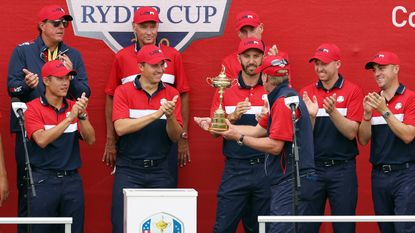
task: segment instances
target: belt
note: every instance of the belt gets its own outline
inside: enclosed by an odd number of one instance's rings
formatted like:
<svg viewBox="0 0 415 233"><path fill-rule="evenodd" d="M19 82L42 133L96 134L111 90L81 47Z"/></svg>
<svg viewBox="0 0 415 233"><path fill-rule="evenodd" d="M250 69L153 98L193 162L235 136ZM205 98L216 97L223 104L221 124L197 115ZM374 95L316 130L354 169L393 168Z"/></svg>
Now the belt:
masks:
<svg viewBox="0 0 415 233"><path fill-rule="evenodd" d="M315 164L320 167L329 167L336 166L342 164L344 164L352 160L318 160L314 162L316 163Z"/></svg>
<svg viewBox="0 0 415 233"><path fill-rule="evenodd" d="M147 168L154 167L158 166L161 162L161 160L134 160L131 162L135 165L137 165L143 168Z"/></svg>
<svg viewBox="0 0 415 233"><path fill-rule="evenodd" d="M265 159L262 157L256 157L258 158L253 158L248 160L250 165L260 164L264 163Z"/></svg>
<svg viewBox="0 0 415 233"><path fill-rule="evenodd" d="M42 174L47 174L55 176L59 178L61 178L65 176L70 176L78 173L78 171L77 169L71 170L59 170L43 169L33 168L32 170L35 172L44 173Z"/></svg>
<svg viewBox="0 0 415 233"><path fill-rule="evenodd" d="M402 170L407 169L411 166L410 165L415 163L415 162L411 161L413 162L408 162L401 164L386 164L374 165L373 168L377 170L382 171L384 173L388 173L394 171Z"/></svg>
<svg viewBox="0 0 415 233"><path fill-rule="evenodd" d="M241 159L231 158L227 157L227 160L234 161L238 161L238 163L246 163L250 165L261 164L265 162L265 158L263 157L259 157L248 159Z"/></svg>

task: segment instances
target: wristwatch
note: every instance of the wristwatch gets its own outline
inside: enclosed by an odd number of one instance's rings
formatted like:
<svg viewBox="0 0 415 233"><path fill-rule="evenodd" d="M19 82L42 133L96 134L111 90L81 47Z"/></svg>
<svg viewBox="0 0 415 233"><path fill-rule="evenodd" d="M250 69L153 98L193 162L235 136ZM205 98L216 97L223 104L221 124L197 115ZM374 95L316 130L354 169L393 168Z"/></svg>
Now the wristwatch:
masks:
<svg viewBox="0 0 415 233"><path fill-rule="evenodd" d="M80 114L78 115L78 119L81 120L86 120L88 116L86 112L82 114Z"/></svg>
<svg viewBox="0 0 415 233"><path fill-rule="evenodd" d="M238 140L237 141L238 145L241 146L243 145L244 136L246 136L242 134Z"/></svg>
<svg viewBox="0 0 415 233"><path fill-rule="evenodd" d="M181 133L180 138L186 140L188 139L188 133L184 131L184 132Z"/></svg>
<svg viewBox="0 0 415 233"><path fill-rule="evenodd" d="M383 118L385 118L386 119L390 117L391 116L391 112L390 111L386 111L382 114Z"/></svg>

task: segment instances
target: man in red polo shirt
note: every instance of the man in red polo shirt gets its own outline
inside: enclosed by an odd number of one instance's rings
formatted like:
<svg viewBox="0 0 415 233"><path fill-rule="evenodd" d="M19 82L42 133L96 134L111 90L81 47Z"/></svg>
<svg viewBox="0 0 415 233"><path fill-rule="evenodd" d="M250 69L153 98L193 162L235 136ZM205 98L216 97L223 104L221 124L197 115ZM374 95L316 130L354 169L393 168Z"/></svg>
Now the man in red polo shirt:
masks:
<svg viewBox="0 0 415 233"><path fill-rule="evenodd" d="M183 131L180 104L179 92L171 86L160 81L165 69L165 61L169 60L160 48L154 45L145 45L138 51L136 61L141 74L135 77L134 81L118 87L115 92L112 116L115 131L119 137L117 144L116 170L112 195L112 215L113 233L123 233L123 216L124 212L123 193L123 188L172 188L176 186L174 180L168 169L168 157L172 144L178 141Z"/></svg>
<svg viewBox="0 0 415 233"><path fill-rule="evenodd" d="M66 98L72 77L77 74L74 70L68 70L60 60L53 60L44 65L41 72L45 89L44 94L28 103L28 108L25 113L27 136L30 140L29 153L37 196L31 196L32 192L29 190L30 217L73 217L72 232L77 233L83 233L84 217L84 197L82 181L78 170L81 166L79 136L88 144L93 144L95 140L95 132L88 119L86 111L88 100L84 92L76 102ZM32 227L33 233L57 232L63 232L65 226L53 224L49 225L35 223Z"/></svg>
<svg viewBox="0 0 415 233"><path fill-rule="evenodd" d="M372 174L372 197L376 215L415 215L415 144L414 140L415 136L415 93L411 90L407 89L405 85L399 82L400 60L396 54L388 51L380 51L365 65L365 69L372 70L376 82L380 90L377 92L372 92L365 96L363 102L364 112L362 122L359 128L359 142L363 145L367 145L371 140L371 147L370 161L373 165ZM388 223L384 222L378 224L382 233L415 232L415 223Z"/></svg>
<svg viewBox="0 0 415 233"><path fill-rule="evenodd" d="M313 126L314 154L317 175L318 179L315 184L316 198L312 204L318 215L323 215L327 199L330 203L332 215L355 215L358 190L355 158L358 154L358 150L356 138L358 129L363 112L362 105L363 96L362 91L358 86L345 79L339 72L341 65L340 49L335 45L330 43L325 43L318 47L309 62L313 62L315 72L319 80L305 87L300 91L307 106ZM334 233L355 233L355 223L333 223ZM321 224L317 223L316 228Z"/></svg>
<svg viewBox="0 0 415 233"><path fill-rule="evenodd" d="M117 139L111 119L113 102L114 91L118 86L129 82L133 82L135 78L140 72L137 65L136 58L138 51L145 45L156 45L162 50L164 55L170 59L165 62L165 70L162 77L163 82L172 86L179 91L182 105L181 113L183 118L183 124L184 130L178 143L173 145L172 150L169 156L169 169L173 176L177 186L177 164L183 166L190 162L190 158L187 129L189 112L188 101L188 93L190 89L184 70L181 54L176 49L157 42L157 34L160 21L158 11L151 7L143 6L138 9L135 13L132 25L136 38L136 43L119 51L115 56L111 72L105 90L106 96L106 105L105 110L106 114L107 136L107 141L103 158L103 162L110 166L114 165L116 158L117 152L115 147Z"/></svg>

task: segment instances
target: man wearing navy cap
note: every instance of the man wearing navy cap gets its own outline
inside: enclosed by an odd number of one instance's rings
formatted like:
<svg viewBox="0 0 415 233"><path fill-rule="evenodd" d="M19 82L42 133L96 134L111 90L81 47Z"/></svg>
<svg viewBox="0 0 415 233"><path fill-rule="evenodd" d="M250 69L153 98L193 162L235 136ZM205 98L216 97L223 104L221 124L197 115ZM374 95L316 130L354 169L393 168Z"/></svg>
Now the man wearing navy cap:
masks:
<svg viewBox="0 0 415 233"><path fill-rule="evenodd" d="M380 92L372 92L365 96L363 103L364 112L362 122L359 128L359 141L363 146L371 142L370 162L373 164L372 175L372 197L376 215L415 215L415 144L414 140L415 134L415 93L399 82L400 60L396 54L388 51L380 51L365 65L365 69L372 70L376 83L380 89ZM392 223L378 222L381 233L415 232L415 223Z"/></svg>
<svg viewBox="0 0 415 233"><path fill-rule="evenodd" d="M113 127L113 122L111 121L114 91L120 85L134 81L136 76L140 73L136 60L136 56L139 50L145 45L156 45L162 50L164 55L170 59L165 61L166 67L162 77L163 82L172 86L180 92L180 96L182 107L183 126L184 130L178 143L173 145L169 157L169 169L175 180L176 187L177 185L178 165L183 166L190 162L190 157L187 131L189 110L188 103L188 93L190 89L184 70L181 54L174 48L157 41L157 35L160 21L158 12L155 8L147 6L142 6L135 12L132 24L135 36L135 43L119 51L115 56L110 75L105 89L106 97L106 103L105 110L106 114L107 140L104 154L102 160L105 164L111 167L114 166L117 154L116 146L117 137Z"/></svg>
<svg viewBox="0 0 415 233"><path fill-rule="evenodd" d="M265 58L261 67L263 85L268 94L268 99L270 107L270 111L268 115L262 119L256 126L237 125L231 124L227 121L229 127L228 131L215 133L222 134L224 138L230 141L234 141L251 148L266 153L266 158L265 173L269 177L271 184L271 215L293 215L293 188L292 151L293 133L292 114L290 109L284 104L284 98L291 94L297 94L296 91L289 87L288 79L290 70L288 60L280 55L278 56L269 56ZM313 202L314 194L313 188L314 184L314 162L312 136L312 128L307 108L304 102L300 100L298 109L296 111L297 121L296 125L297 129L297 140L298 144L300 161L299 160L301 186L299 197L299 202L298 215L307 215L311 214L310 203ZM293 223L272 223L269 232L275 233L279 232L284 233L293 231ZM301 225L299 232L316 232L311 229Z"/></svg>
<svg viewBox="0 0 415 233"><path fill-rule="evenodd" d="M169 60L160 48L154 45L145 45L138 51L136 59L141 74L135 77L134 81L120 86L115 90L112 117L115 131L119 137L117 144L116 170L112 194L112 210L111 215L113 228L112 233L123 233L123 216L124 212L123 193L123 188L172 188L176 186L174 180L168 169L168 155L173 143L178 141L183 131L182 126L180 95L178 91L169 85L163 83L161 79L165 70L165 62Z"/></svg>
<svg viewBox="0 0 415 233"><path fill-rule="evenodd" d="M363 111L362 106L363 94L361 88L345 79L339 72L341 65L340 50L335 44L325 43L318 47L309 62L313 62L315 72L318 77L318 81L305 87L300 91L308 108L312 122L314 126L314 154L318 179L316 183L316 189L318 193L318 199L313 203L318 215L324 215L325 207L327 199L329 199L332 215L355 215L355 211L357 203L357 186L356 163L355 158L358 154L358 150L356 138ZM355 232L355 222L350 223L333 223L334 233L348 233ZM316 223L317 227L319 227L320 223Z"/></svg>
<svg viewBox="0 0 415 233"><path fill-rule="evenodd" d="M82 233L84 224L84 197L82 180L78 172L81 165L79 137L88 144L93 144L95 140L95 132L88 119L87 112L88 99L84 93L75 102L66 98L72 78L77 74L74 70L70 70L59 60L53 60L44 65L41 73L45 89L44 94L28 103L28 108L25 114L27 135L30 142L29 153L37 195L35 198L29 188L30 217L73 217L72 232L77 233ZM64 232L64 225L56 225L34 224L32 227L33 233Z"/></svg>
<svg viewBox="0 0 415 233"><path fill-rule="evenodd" d="M78 73L71 82L68 92L68 97L73 98L80 97L83 92L89 97L90 93L86 71L81 55L77 50L66 45L63 41L66 29L73 18L65 12L63 8L57 5L47 5L40 10L38 14L38 22L37 27L40 35L34 40L21 43L14 49L9 62L7 88L10 97L17 97L23 102L28 102L37 98L46 91L43 83L39 78L42 66L48 61L60 59L69 70L75 69ZM18 206L18 216L22 217L27 216L26 193L26 180L25 163L22 137L17 118L11 112L10 119L10 128L13 133L16 133L15 152L17 167ZM18 232L25 232L26 225L22 225L18 227Z"/></svg>

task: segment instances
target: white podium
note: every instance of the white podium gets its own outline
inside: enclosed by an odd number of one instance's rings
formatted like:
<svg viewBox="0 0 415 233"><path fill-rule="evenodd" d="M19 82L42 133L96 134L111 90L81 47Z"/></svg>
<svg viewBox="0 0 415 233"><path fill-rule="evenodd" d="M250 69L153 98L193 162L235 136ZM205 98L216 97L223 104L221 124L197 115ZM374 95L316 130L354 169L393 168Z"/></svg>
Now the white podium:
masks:
<svg viewBox="0 0 415 233"><path fill-rule="evenodd" d="M197 191L193 189L123 189L124 197L124 233L197 233Z"/></svg>

